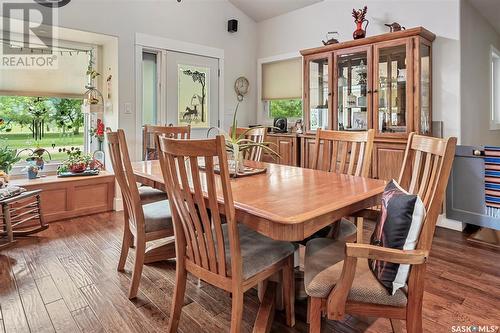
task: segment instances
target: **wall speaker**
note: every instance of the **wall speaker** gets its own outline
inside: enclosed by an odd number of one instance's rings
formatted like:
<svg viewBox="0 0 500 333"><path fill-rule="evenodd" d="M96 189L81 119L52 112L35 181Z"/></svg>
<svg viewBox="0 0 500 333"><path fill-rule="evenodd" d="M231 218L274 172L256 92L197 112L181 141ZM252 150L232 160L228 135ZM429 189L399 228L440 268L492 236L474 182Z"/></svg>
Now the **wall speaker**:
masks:
<svg viewBox="0 0 500 333"><path fill-rule="evenodd" d="M233 32L237 32L238 28L238 20L234 19L230 19L232 20L228 20L228 32L235 33Z"/></svg>

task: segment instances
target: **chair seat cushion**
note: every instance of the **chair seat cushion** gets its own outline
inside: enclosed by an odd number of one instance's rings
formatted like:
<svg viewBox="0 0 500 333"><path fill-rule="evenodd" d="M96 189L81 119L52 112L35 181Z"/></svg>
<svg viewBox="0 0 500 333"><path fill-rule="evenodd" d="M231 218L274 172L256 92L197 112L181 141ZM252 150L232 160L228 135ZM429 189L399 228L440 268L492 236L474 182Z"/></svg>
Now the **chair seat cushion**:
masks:
<svg viewBox="0 0 500 333"><path fill-rule="evenodd" d="M339 224L338 231L337 235L334 236L334 239L340 240L344 240L350 238L356 234L357 232L357 228L355 224L349 220L344 218L343 218L338 222Z"/></svg>
<svg viewBox="0 0 500 333"><path fill-rule="evenodd" d="M145 231L146 233L168 229L172 229L173 225L170 207L168 200L163 200L143 205L143 209L145 221Z"/></svg>
<svg viewBox="0 0 500 333"><path fill-rule="evenodd" d="M167 199L167 194L164 192L160 190L147 186L142 186L138 188L139 192L139 194L142 204L147 204Z"/></svg>
<svg viewBox="0 0 500 333"><path fill-rule="evenodd" d="M276 241L262 235L254 231L242 224L238 224L240 243L241 255L243 263L243 279L247 279L264 270L270 266L286 258L294 253L296 246L291 243L283 241ZM231 260L229 243L228 228L228 224L223 224L222 229L224 237L226 261L227 263L227 274L231 275Z"/></svg>
<svg viewBox="0 0 500 333"><path fill-rule="evenodd" d="M345 242L341 241L324 238L318 238L307 243L305 255L305 271L304 280L306 292L309 296L321 298L326 298L335 286L341 275L343 267L343 262L345 255ZM350 292L348 296L348 300L353 301L401 307L405 306L407 302L407 296L404 290L398 289L394 295L390 295L386 289L375 277L369 267L367 259L359 259L357 261L356 274Z"/></svg>

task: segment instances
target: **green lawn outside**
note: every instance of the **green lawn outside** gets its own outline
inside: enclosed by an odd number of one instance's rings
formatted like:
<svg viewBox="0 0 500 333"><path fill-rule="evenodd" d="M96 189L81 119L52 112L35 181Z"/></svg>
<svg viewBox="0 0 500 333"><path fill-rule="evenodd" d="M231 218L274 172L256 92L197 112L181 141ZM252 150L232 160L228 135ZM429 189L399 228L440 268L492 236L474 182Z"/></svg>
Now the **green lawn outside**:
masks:
<svg viewBox="0 0 500 333"><path fill-rule="evenodd" d="M73 146L83 148L84 140L82 132L77 135L70 133L65 134L59 133L49 133L45 134L42 140L36 141L33 139L31 133L0 133L0 145L6 145L12 148L20 150L24 148L30 148L43 147L49 151L53 160L64 160L66 157L66 153L59 153L58 150L65 147L68 148ZM29 154L29 152L24 152L20 155L25 156Z"/></svg>

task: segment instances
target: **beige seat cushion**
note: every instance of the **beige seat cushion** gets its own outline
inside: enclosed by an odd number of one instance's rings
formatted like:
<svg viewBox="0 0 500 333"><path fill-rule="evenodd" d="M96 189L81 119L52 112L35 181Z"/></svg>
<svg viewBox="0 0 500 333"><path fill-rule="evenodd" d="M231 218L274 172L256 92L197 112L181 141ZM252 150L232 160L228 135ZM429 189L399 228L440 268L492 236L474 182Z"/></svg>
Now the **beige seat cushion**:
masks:
<svg viewBox="0 0 500 333"><path fill-rule="evenodd" d="M167 199L167 194L164 192L160 190L147 186L142 186L138 188L139 192L139 194L142 204L147 204Z"/></svg>
<svg viewBox="0 0 500 333"><path fill-rule="evenodd" d="M331 291L335 286L341 275L345 253L345 242L324 238L318 238L312 240L307 243L305 255L305 271L304 280L306 292L309 296L321 298L327 298ZM403 290L399 289L392 297L388 292L377 280L369 268L367 259L358 259L355 276L348 298L348 300L368 303L403 307L407 304L407 295Z"/></svg>
<svg viewBox="0 0 500 333"><path fill-rule="evenodd" d="M145 231L146 233L168 229L173 228L172 216L171 215L170 206L168 200L163 200L143 205L143 209L145 221Z"/></svg>
<svg viewBox="0 0 500 333"><path fill-rule="evenodd" d="M241 254L243 262L243 278L247 279L264 270L270 266L280 261L294 253L296 246L291 243L282 241L276 241L262 235L241 224L238 224L240 242ZM224 238L227 267L227 273L231 274L231 260L229 242L229 238L227 234L227 224L223 224L222 227Z"/></svg>

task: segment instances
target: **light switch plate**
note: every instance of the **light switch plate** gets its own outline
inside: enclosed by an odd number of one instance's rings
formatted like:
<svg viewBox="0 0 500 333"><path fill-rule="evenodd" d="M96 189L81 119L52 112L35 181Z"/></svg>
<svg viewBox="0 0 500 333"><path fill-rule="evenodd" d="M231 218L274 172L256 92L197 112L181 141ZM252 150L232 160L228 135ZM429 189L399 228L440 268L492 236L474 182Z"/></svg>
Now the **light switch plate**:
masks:
<svg viewBox="0 0 500 333"><path fill-rule="evenodd" d="M126 103L124 103L124 114L132 114L132 103L128 102Z"/></svg>

